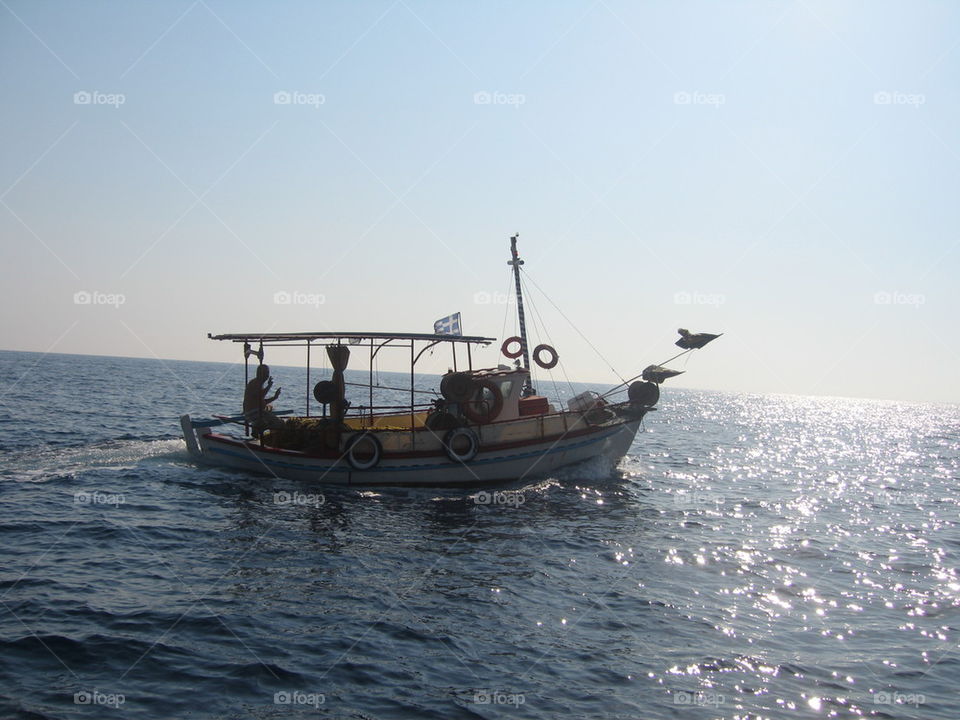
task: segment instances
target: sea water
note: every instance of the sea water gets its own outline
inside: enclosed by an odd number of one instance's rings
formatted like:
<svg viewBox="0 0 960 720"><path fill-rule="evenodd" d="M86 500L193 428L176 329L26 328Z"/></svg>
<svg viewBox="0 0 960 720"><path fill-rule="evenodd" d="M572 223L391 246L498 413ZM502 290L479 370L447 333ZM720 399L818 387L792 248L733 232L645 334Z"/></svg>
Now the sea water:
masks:
<svg viewBox="0 0 960 720"><path fill-rule="evenodd" d="M810 397L745 395L669 388L618 468L593 463L499 487L470 490L333 488L195 465L179 436L179 414L236 413L242 387L242 365L2 352L0 361L0 717L36 718L316 718L812 718L817 717L960 718L960 531L960 408L953 406ZM285 388L280 406L301 410L297 370L275 368ZM545 385L544 389L569 398L586 387ZM380 383L403 387L404 377L383 373Z"/></svg>

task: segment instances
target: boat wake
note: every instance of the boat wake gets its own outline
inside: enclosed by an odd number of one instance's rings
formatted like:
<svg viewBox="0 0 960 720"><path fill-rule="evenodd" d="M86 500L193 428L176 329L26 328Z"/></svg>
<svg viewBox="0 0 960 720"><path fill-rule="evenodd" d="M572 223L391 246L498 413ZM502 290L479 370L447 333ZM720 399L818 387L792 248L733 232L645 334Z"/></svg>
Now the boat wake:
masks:
<svg viewBox="0 0 960 720"><path fill-rule="evenodd" d="M617 462L604 456L597 456L573 465L562 467L550 474L550 478L560 482L583 481L590 481L594 482L613 479L620 479L624 475L618 469Z"/></svg>
<svg viewBox="0 0 960 720"><path fill-rule="evenodd" d="M182 439L162 439L158 440L112 440L89 445L69 448L49 448L12 454L6 458L6 467L0 471L0 477L20 482L43 482L55 477L74 476L93 470L102 469L119 470L130 469L144 462L177 460L190 461Z"/></svg>

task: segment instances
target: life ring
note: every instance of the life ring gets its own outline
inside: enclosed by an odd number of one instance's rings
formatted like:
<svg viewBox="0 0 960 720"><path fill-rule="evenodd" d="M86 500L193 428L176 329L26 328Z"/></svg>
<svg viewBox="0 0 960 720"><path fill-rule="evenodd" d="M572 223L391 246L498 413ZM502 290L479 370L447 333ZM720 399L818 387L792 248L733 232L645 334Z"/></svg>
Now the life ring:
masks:
<svg viewBox="0 0 960 720"><path fill-rule="evenodd" d="M477 455L479 448L479 439L476 433L472 429L464 427L459 427L451 430L445 435L442 443L448 458L455 462L465 463L470 461ZM455 445L460 438L465 438L468 444L465 451L459 451Z"/></svg>
<svg viewBox="0 0 960 720"><path fill-rule="evenodd" d="M551 345L541 344L534 349L533 358L537 365L544 369L551 369L557 365L559 360L559 357L556 351ZM543 361L540 356L544 352L550 353L550 360L546 362Z"/></svg>
<svg viewBox="0 0 960 720"><path fill-rule="evenodd" d="M462 403L467 401L475 394L476 386L471 374L464 372L446 374L441 381L440 388L441 395L448 401Z"/></svg>
<svg viewBox="0 0 960 720"><path fill-rule="evenodd" d="M378 438L372 433L368 431L355 435L348 441L345 453L347 461L354 470L369 470L378 464L382 455L382 446ZM363 454L363 443L369 444L369 454ZM358 445L362 453L357 453Z"/></svg>
<svg viewBox="0 0 960 720"><path fill-rule="evenodd" d="M514 336L506 339L501 346L501 351L503 355L510 359L517 359L523 352L524 346L522 338L517 336ZM509 346L514 343L518 343L518 349L514 352L509 351Z"/></svg>
<svg viewBox="0 0 960 720"><path fill-rule="evenodd" d="M462 411L467 418L477 424L485 424L493 421L498 417L503 407L503 396L498 385L485 378L475 382L476 389L474 395L467 401L462 404ZM482 396L483 389L489 390L492 396L492 402L488 403ZM486 412L482 411L481 406L486 406Z"/></svg>

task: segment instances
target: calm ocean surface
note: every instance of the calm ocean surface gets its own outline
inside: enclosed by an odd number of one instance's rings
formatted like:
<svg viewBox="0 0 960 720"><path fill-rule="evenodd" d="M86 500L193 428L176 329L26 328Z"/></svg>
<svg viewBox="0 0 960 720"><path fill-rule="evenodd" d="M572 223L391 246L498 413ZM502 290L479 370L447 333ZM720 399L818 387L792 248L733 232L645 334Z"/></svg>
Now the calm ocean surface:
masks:
<svg viewBox="0 0 960 720"><path fill-rule="evenodd" d="M591 465L512 485L496 504L477 492L424 489L336 489L199 467L190 462L179 434L178 415L235 412L241 393L243 366L0 352L0 718L496 718L960 718L960 407L860 400L723 394L665 388L659 407L617 471ZM278 407L302 407L301 370L274 368L285 395ZM384 372L382 383L403 382Z"/></svg>

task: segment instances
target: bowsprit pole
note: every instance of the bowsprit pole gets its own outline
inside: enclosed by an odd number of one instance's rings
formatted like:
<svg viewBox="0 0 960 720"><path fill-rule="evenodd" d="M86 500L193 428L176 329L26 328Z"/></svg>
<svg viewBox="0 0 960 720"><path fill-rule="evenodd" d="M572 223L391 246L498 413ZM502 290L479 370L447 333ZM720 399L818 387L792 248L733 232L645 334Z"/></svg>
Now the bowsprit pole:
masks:
<svg viewBox="0 0 960 720"><path fill-rule="evenodd" d="M511 239L511 254L512 258L508 263L513 269L517 301L518 315L522 349L523 364L528 373L522 393L523 398L534 395L535 391L532 386L529 373L530 367L529 352L526 332L522 293L519 270L524 261L519 259L517 249L517 239L520 234L515 234Z"/></svg>

